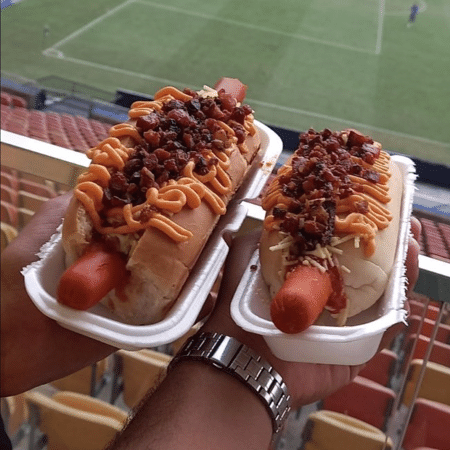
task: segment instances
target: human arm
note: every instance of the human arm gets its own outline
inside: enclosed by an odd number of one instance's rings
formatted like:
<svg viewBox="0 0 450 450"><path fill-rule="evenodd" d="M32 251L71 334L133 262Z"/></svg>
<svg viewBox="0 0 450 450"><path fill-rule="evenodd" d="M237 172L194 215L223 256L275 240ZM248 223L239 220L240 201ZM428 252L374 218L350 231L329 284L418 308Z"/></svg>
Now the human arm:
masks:
<svg viewBox="0 0 450 450"><path fill-rule="evenodd" d="M1 263L1 396L14 395L70 374L105 357L117 349L115 348L66 329L53 320L42 314L36 307L27 294L21 269L36 260L41 247L55 232L61 221L70 200L70 194L64 195L47 201L13 242L2 252Z"/></svg>
<svg viewBox="0 0 450 450"><path fill-rule="evenodd" d="M269 415L263 404L250 389L229 375L201 362L186 361L176 366L167 376L158 389L143 402L130 424L108 450L118 450L147 448L158 449L168 448L177 449L211 448L224 450L268 448L272 434L272 427ZM329 395L350 382L358 373L362 366L348 366L296 363L282 361L272 355L263 338L240 329L230 317L230 302L245 266L257 244L259 235L255 233L248 236L236 238L233 243L227 260L216 307L208 322L203 326L202 331L217 332L234 337L262 355L282 375L292 397L294 408L316 401ZM415 284L418 274L418 244L412 238L406 263L409 289ZM382 340L385 347L403 325L389 329ZM417 240L420 224L413 218L412 231Z"/></svg>

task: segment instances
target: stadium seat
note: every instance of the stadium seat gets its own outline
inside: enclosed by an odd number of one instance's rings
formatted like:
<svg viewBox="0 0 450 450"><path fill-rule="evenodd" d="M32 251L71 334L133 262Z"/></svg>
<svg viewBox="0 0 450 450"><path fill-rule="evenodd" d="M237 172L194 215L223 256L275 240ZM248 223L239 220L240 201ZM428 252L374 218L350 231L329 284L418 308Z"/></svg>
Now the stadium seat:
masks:
<svg viewBox="0 0 450 450"><path fill-rule="evenodd" d="M25 431L28 420L28 408L23 394L18 394L18 395L1 398L1 416L4 422L5 429L12 442L14 449L25 436Z"/></svg>
<svg viewBox="0 0 450 450"><path fill-rule="evenodd" d="M34 212L37 212L44 203L49 200L49 198L22 190L18 190L18 201L20 207L25 208Z"/></svg>
<svg viewBox="0 0 450 450"><path fill-rule="evenodd" d="M27 192L33 194L41 196L47 198L47 199L57 197L55 190L46 185L22 178L19 178L19 189Z"/></svg>
<svg viewBox="0 0 450 450"><path fill-rule="evenodd" d="M123 410L99 399L73 392L58 392L50 397L39 392L29 391L24 394L30 409L30 419L33 427L30 433L30 444L29 448L33 449L35 444L35 424L47 437L47 450L102 450L124 426L128 416Z"/></svg>
<svg viewBox="0 0 450 450"><path fill-rule="evenodd" d="M375 355L365 366L360 372L359 375L365 378L369 379L389 388L390 386L392 377L394 376L398 360L398 355L394 351L387 349L383 349Z"/></svg>
<svg viewBox="0 0 450 450"><path fill-rule="evenodd" d="M442 403L450 406L450 368L434 362L428 362L426 368L422 382L418 391L418 397ZM411 363L408 371L407 378L401 402L407 406L410 406L418 380L420 372L423 366L423 360L419 359L414 359Z"/></svg>
<svg viewBox="0 0 450 450"><path fill-rule="evenodd" d="M389 450L393 448L392 440L376 427L357 419L338 412L322 410L310 414L302 434L303 445L300 449L305 450Z"/></svg>
<svg viewBox="0 0 450 450"><path fill-rule="evenodd" d="M1 222L8 224L17 229L19 226L19 219L18 208L10 203L2 200L1 203Z"/></svg>
<svg viewBox="0 0 450 450"><path fill-rule="evenodd" d="M18 229L20 230L27 225L34 215L35 211L26 208L20 207L18 209L17 207L18 217Z"/></svg>
<svg viewBox="0 0 450 450"><path fill-rule="evenodd" d="M430 344L430 338L419 334L416 342L417 334L410 334L405 343L405 354L409 356L414 346L414 350L411 359L423 359ZM450 344L448 344L435 340L430 354L429 361L441 364L450 368Z"/></svg>
<svg viewBox="0 0 450 450"><path fill-rule="evenodd" d="M6 185L0 184L1 198L1 200L9 203L16 206L18 205L18 194L17 190L10 187Z"/></svg>
<svg viewBox="0 0 450 450"><path fill-rule="evenodd" d="M120 358L121 362L121 372L123 388L123 399L126 405L131 408L136 406L150 389L156 387L164 378L166 369L172 357L163 353L145 349L138 351L130 351L120 350L116 352L116 357Z"/></svg>
<svg viewBox="0 0 450 450"><path fill-rule="evenodd" d="M420 334L426 337L430 337L434 327L435 323L434 321L425 318L421 327L421 322L422 318L419 316L410 316L407 320L409 325L407 329L407 334ZM435 338L440 342L447 344L450 344L450 325L445 324L441 323L438 328L437 333Z"/></svg>
<svg viewBox="0 0 450 450"><path fill-rule="evenodd" d="M406 432L402 446L404 450L430 449L443 450L450 448L450 406L422 398L418 398L415 403L414 407Z"/></svg>
<svg viewBox="0 0 450 450"><path fill-rule="evenodd" d="M5 186L7 186L15 190L19 190L19 184L17 174L14 174L6 172L5 172L2 167L2 170L0 174L1 178L1 184Z"/></svg>
<svg viewBox="0 0 450 450"><path fill-rule="evenodd" d="M410 314L413 315L423 316L425 313L425 317L429 319L434 321L438 318L439 312L439 307L433 304L429 304L427 307L425 304L415 300L409 300Z"/></svg>
<svg viewBox="0 0 450 450"><path fill-rule="evenodd" d="M11 98L11 104L16 108L28 108L28 104L26 100L26 99L16 95L12 95Z"/></svg>
<svg viewBox="0 0 450 450"><path fill-rule="evenodd" d="M18 232L16 228L6 223L2 222L1 223L1 251L3 251L17 236Z"/></svg>
<svg viewBox="0 0 450 450"><path fill-rule="evenodd" d="M7 93L2 91L1 94L1 104L4 105L9 106L12 104L12 100L11 95L10 95Z"/></svg>
<svg viewBox="0 0 450 450"><path fill-rule="evenodd" d="M448 248L450 249L450 224L438 223L438 227Z"/></svg>
<svg viewBox="0 0 450 450"><path fill-rule="evenodd" d="M51 382L51 385L62 391L70 391L95 397L103 387L106 381L106 377L108 368L108 359L106 358L92 365L86 367L74 373L60 379Z"/></svg>
<svg viewBox="0 0 450 450"><path fill-rule="evenodd" d="M322 409L343 413L372 425L381 430L385 429L386 423L391 413L392 408L396 395L393 390L361 376L357 376L351 383L337 391L337 392L322 400L321 405Z"/></svg>

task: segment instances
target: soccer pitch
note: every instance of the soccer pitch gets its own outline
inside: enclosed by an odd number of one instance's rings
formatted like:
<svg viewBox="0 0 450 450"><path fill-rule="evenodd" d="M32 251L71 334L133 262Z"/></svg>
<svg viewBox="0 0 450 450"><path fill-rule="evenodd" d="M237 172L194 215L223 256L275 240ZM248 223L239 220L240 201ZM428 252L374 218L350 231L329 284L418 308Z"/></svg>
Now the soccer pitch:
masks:
<svg viewBox="0 0 450 450"><path fill-rule="evenodd" d="M296 130L355 127L381 141L386 149L450 165L450 6L447 0L421 0L419 13L414 24L408 27L409 10L412 3L405 0L344 0L337 2L330 0L98 0L94 2L85 0L23 0L2 10L2 70L34 79L55 75L110 91L122 88L150 94L167 84L183 87L199 88L204 84L212 85L221 76L238 77L249 86L246 101L254 108L256 118L263 122Z"/></svg>

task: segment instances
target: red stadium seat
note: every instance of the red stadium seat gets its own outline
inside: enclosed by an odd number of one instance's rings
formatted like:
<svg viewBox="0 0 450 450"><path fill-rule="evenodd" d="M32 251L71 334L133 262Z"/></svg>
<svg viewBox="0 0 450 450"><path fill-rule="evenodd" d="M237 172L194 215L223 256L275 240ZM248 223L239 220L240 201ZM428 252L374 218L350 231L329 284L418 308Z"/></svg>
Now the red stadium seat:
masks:
<svg viewBox="0 0 450 450"><path fill-rule="evenodd" d="M430 337L436 322L425 318L421 327L421 322L422 318L419 316L411 316L407 318L409 326L407 330L408 334L420 334L426 337ZM443 343L450 344L450 325L445 324L441 323L438 328L436 336L436 340Z"/></svg>
<svg viewBox="0 0 450 450"><path fill-rule="evenodd" d="M19 189L37 195L48 198L53 198L57 196L57 193L51 188L45 185L29 180L23 179L19 179Z"/></svg>
<svg viewBox="0 0 450 450"><path fill-rule="evenodd" d="M393 350L383 349L374 356L359 373L360 376L369 379L387 387L390 387L390 383L395 371L398 359L398 356Z"/></svg>
<svg viewBox="0 0 450 450"><path fill-rule="evenodd" d="M439 341L435 340L430 354L429 361L441 364L445 366L450 367L450 345ZM413 354L412 359L423 359L430 343L430 338L422 335L419 335ZM407 339L405 349L406 354L409 355L414 344L417 334L410 334Z"/></svg>
<svg viewBox="0 0 450 450"><path fill-rule="evenodd" d="M16 228L18 228L19 222L18 212L18 208L14 205L13 205L8 202L2 200L1 203L1 222L7 223L8 224Z"/></svg>
<svg viewBox="0 0 450 450"><path fill-rule="evenodd" d="M17 191L19 187L17 175L11 174L13 173L7 173L2 170L0 174L1 178L1 184L9 187Z"/></svg>
<svg viewBox="0 0 450 450"><path fill-rule="evenodd" d="M415 403L412 415L403 442L403 446L404 450L416 450L421 446L427 448L442 450L448 450L450 447L450 406L422 398L418 398Z"/></svg>
<svg viewBox="0 0 450 450"><path fill-rule="evenodd" d="M5 92L1 92L1 104L4 105L9 106L12 104L12 100L11 95Z"/></svg>
<svg viewBox="0 0 450 450"><path fill-rule="evenodd" d="M37 212L40 208L49 198L21 190L20 189L19 193L19 206L28 210L35 212Z"/></svg>
<svg viewBox="0 0 450 450"><path fill-rule="evenodd" d="M393 390L361 376L357 376L351 383L325 399L321 402L324 409L343 413L372 425L379 429L384 431L388 417L389 418L396 395Z"/></svg>
<svg viewBox="0 0 450 450"><path fill-rule="evenodd" d="M425 317L434 321L436 320L439 314L439 307L432 304L429 304L427 308L425 304L415 300L409 300L410 314L415 315L422 316L425 312Z"/></svg>
<svg viewBox="0 0 450 450"><path fill-rule="evenodd" d="M18 213L18 223L19 229L21 229L27 225L33 216L35 212L35 211L25 208L20 207L17 209Z"/></svg>
<svg viewBox="0 0 450 450"><path fill-rule="evenodd" d="M12 96L11 97L11 101L12 105L16 108L27 108L28 106L27 101L23 98L19 96L14 95Z"/></svg>
<svg viewBox="0 0 450 450"><path fill-rule="evenodd" d="M1 200L9 203L13 205L18 206L18 191L8 186L2 184L0 185L1 193Z"/></svg>

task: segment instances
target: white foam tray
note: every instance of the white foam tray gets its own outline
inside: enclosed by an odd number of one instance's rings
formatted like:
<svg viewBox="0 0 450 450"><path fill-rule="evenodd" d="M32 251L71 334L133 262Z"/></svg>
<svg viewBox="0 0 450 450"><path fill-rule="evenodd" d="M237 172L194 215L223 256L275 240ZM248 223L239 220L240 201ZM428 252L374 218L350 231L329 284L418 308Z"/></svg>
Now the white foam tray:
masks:
<svg viewBox="0 0 450 450"><path fill-rule="evenodd" d="M164 320L154 324L137 326L123 323L103 305L99 304L86 311L75 310L58 303L55 297L58 282L64 270L64 251L62 245L60 232L56 233L40 252L40 259L23 270L27 292L38 309L47 316L55 320L64 327L119 348L130 350L153 347L169 343L184 335L193 325L220 271L228 252L228 247L223 238L224 231L238 231L247 214L247 208L241 200L257 198L268 179L282 150L282 141L271 129L255 120L261 139L261 149L254 161L247 178L228 207L227 212L219 221L208 242L183 288L177 300Z"/></svg>
<svg viewBox="0 0 450 450"><path fill-rule="evenodd" d="M413 201L415 173L414 163L408 158L401 156L393 156L392 158L401 170L404 182L398 244L393 268L385 291L381 299L371 308L349 319L346 326L341 327L335 326L313 325L300 334L286 334L277 329L270 318L270 294L260 272L259 253L255 252L233 298L231 309L232 317L239 326L246 330L263 336L274 355L284 360L301 362L349 365L363 364L374 356L384 333L390 326L405 320L405 311L403 307L405 300L405 288L404 267L410 231L410 219Z"/></svg>

